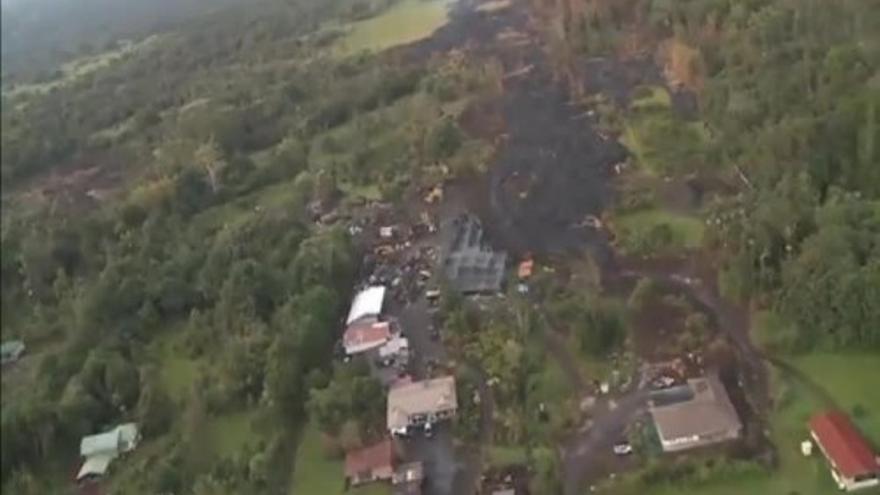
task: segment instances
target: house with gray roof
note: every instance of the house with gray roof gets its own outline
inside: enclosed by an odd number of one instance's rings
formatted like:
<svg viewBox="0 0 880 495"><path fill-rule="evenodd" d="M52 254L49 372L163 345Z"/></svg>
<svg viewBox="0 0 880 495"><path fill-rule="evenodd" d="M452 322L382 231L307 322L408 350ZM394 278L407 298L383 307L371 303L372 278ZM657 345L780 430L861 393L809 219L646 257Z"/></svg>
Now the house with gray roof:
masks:
<svg viewBox="0 0 880 495"><path fill-rule="evenodd" d="M394 434L407 434L410 427L417 427L428 423L432 423L452 417L457 412L457 401L455 381L453 375L414 382L406 382L392 387L389 391L387 401L387 426L389 431Z"/></svg>
<svg viewBox="0 0 880 495"><path fill-rule="evenodd" d="M678 451L735 439L740 437L742 432L742 424L723 384L714 372L703 377L690 379L685 384L652 392L649 402L649 409L654 421L663 450L669 452Z"/></svg>

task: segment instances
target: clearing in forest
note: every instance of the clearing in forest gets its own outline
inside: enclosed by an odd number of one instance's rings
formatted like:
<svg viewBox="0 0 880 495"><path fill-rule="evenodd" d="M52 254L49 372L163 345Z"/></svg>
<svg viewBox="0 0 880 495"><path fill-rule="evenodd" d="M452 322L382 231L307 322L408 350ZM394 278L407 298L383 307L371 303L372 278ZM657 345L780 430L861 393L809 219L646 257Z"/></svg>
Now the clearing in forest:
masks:
<svg viewBox="0 0 880 495"><path fill-rule="evenodd" d="M378 52L391 47L417 41L428 37L448 21L449 0L401 0L380 15L351 24L349 32L336 43L336 52L341 55L348 55L362 51Z"/></svg>

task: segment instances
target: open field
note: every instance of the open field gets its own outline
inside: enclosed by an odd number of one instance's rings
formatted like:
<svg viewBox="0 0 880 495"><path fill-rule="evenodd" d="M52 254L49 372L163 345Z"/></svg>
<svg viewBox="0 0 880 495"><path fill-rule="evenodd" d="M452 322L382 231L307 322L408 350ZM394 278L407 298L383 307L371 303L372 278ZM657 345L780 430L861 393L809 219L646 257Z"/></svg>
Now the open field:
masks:
<svg viewBox="0 0 880 495"><path fill-rule="evenodd" d="M362 51L380 51L390 47L418 41L429 36L437 29L445 24L448 19L447 13L449 4L447 0L402 0L378 16L353 23L347 35L338 41L336 48L338 54L348 55Z"/></svg>

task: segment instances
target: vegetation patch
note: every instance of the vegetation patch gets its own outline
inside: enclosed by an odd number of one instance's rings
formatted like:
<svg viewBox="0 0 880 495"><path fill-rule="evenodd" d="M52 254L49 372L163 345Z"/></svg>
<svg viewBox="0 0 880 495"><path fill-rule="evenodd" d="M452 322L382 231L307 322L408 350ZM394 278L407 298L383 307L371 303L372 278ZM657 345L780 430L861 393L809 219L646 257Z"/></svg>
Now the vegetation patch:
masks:
<svg viewBox="0 0 880 495"><path fill-rule="evenodd" d="M613 227L619 247L627 254L646 256L699 248L702 244L704 232L704 224L699 218L678 214L658 208L639 210L615 216L613 220Z"/></svg>
<svg viewBox="0 0 880 495"><path fill-rule="evenodd" d="M16 85L9 88L3 88L3 96L12 98L21 95L45 94L56 88L74 83L95 72L107 67L123 58L148 47L161 38L157 35L152 35L139 42L132 42L128 41L120 43L118 47L99 54L82 57L63 64L56 72L51 79L47 81Z"/></svg>
<svg viewBox="0 0 880 495"><path fill-rule="evenodd" d="M657 109L653 100L648 108L636 111L625 120L624 131L621 139L623 143L633 154L638 162L646 171L663 176L681 175L700 169L706 162L707 145L706 134L702 127L678 118L668 110Z"/></svg>
<svg viewBox="0 0 880 495"><path fill-rule="evenodd" d="M525 448L520 446L501 446L495 445L490 447L489 446L488 457L489 464L494 467L503 467L512 465L523 464L527 463L527 453Z"/></svg>
<svg viewBox="0 0 880 495"><path fill-rule="evenodd" d="M335 46L336 54L349 55L362 51L376 52L395 46L409 43L426 38L448 21L448 0L401 0L380 15L354 23L350 26L348 34L337 41Z"/></svg>
<svg viewBox="0 0 880 495"><path fill-rule="evenodd" d="M637 110L661 110L671 108L671 98L667 89L661 86L639 86L634 92L631 104L631 108Z"/></svg>

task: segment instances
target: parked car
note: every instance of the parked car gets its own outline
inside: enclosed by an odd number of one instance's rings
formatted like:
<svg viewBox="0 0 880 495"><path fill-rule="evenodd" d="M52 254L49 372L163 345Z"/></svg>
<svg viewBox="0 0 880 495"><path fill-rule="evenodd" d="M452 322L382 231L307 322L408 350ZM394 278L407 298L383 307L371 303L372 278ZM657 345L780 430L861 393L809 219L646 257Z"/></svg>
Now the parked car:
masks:
<svg viewBox="0 0 880 495"><path fill-rule="evenodd" d="M613 447L613 451L615 455L622 456L629 455L634 451L630 443L624 441L616 443Z"/></svg>

